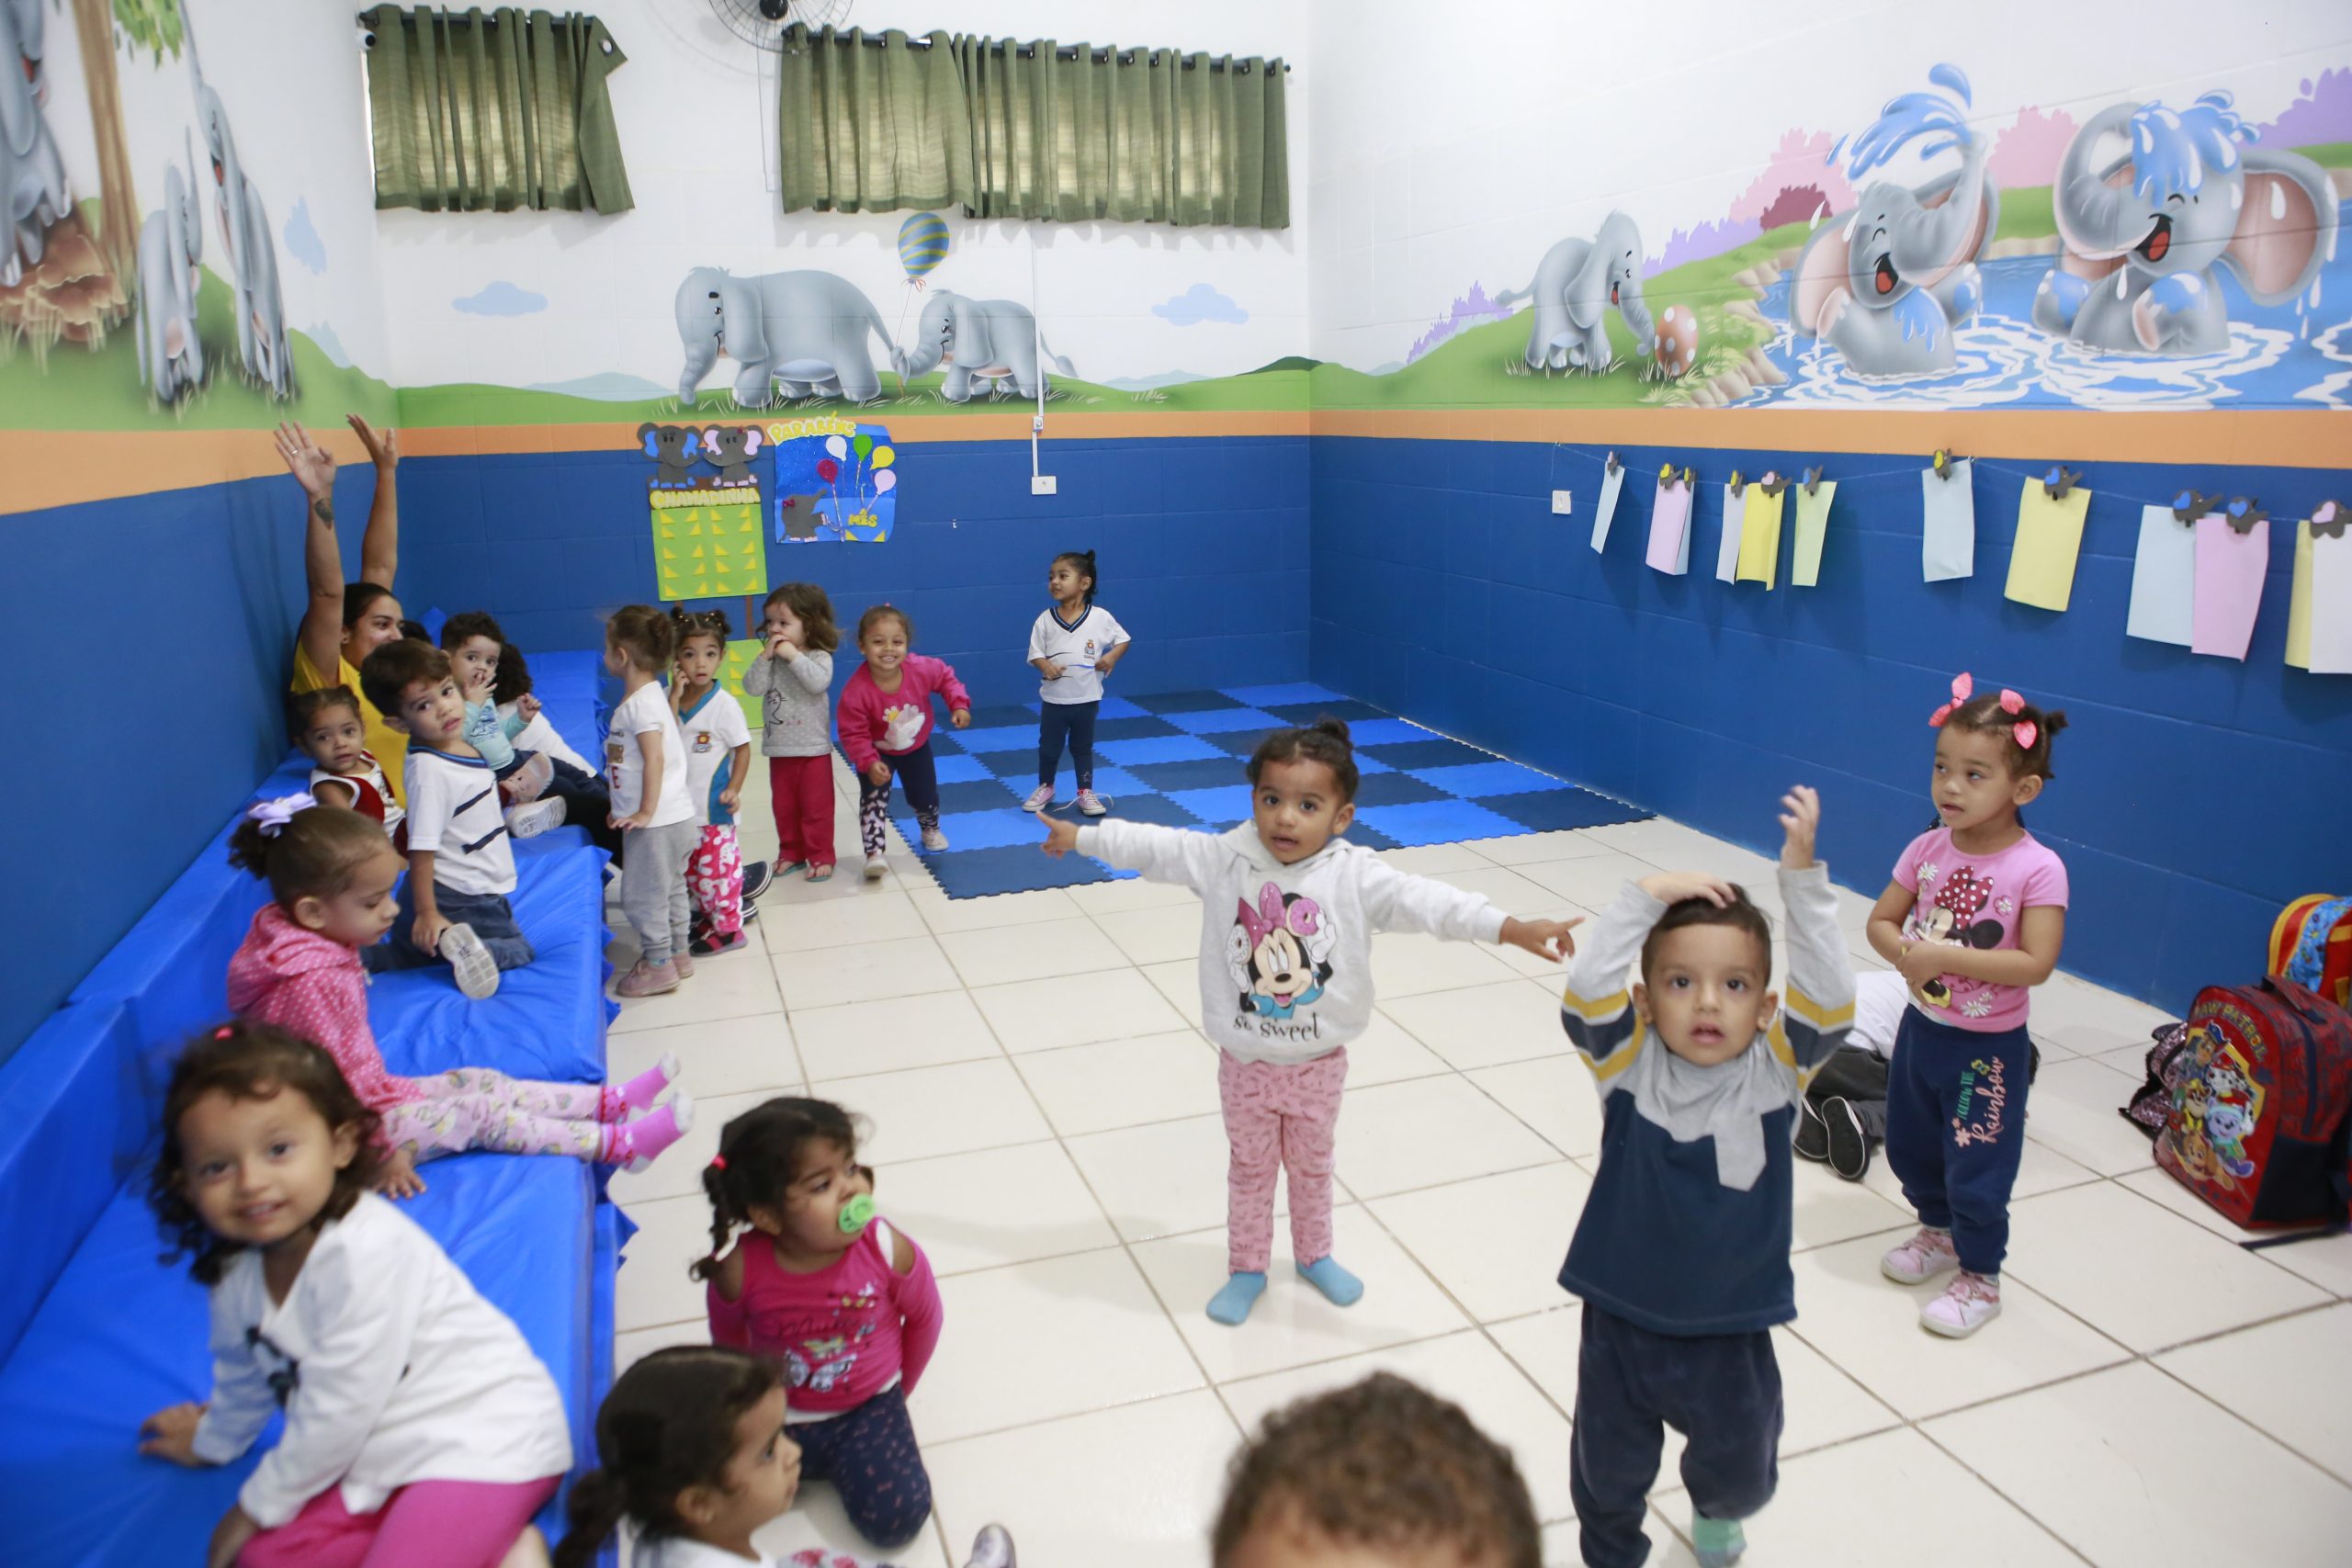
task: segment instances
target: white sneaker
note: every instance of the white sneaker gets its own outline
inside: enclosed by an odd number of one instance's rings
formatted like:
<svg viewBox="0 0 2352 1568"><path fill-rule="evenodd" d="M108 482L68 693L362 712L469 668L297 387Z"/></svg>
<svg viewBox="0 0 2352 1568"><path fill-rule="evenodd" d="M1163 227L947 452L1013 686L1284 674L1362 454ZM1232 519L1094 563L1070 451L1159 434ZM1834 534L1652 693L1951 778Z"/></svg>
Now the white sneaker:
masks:
<svg viewBox="0 0 2352 1568"><path fill-rule="evenodd" d="M921 837L922 846L924 851L933 852L944 851L949 847L948 840L941 829L934 827L923 829Z"/></svg>
<svg viewBox="0 0 2352 1568"><path fill-rule="evenodd" d="M1951 1232L1922 1226L1911 1238L1883 1255L1881 1265L1884 1277L1905 1285L1917 1285L1960 1266Z"/></svg>
<svg viewBox="0 0 2352 1568"><path fill-rule="evenodd" d="M566 802L561 796L547 796L510 809L504 814L509 833L514 840L533 837L563 824L567 815Z"/></svg>
<svg viewBox="0 0 2352 1568"><path fill-rule="evenodd" d="M1931 1332L1951 1338L1966 1338L1999 1314L2001 1307L1998 1278L1962 1270L1939 1296L1926 1303L1920 1311L1920 1325Z"/></svg>
<svg viewBox="0 0 2352 1568"><path fill-rule="evenodd" d="M503 783L509 800L515 805L526 804L541 797L552 782L552 763L545 754L534 752Z"/></svg>
<svg viewBox="0 0 2352 1568"><path fill-rule="evenodd" d="M1076 802L1079 810L1084 815L1090 817L1102 817L1108 813L1110 805L1090 789L1079 791Z"/></svg>
<svg viewBox="0 0 2352 1568"><path fill-rule="evenodd" d="M436 944L437 954L451 964L457 986L464 995L474 999L484 999L498 991L500 974L496 963L481 939L465 924L452 924L442 932Z"/></svg>
<svg viewBox="0 0 2352 1568"><path fill-rule="evenodd" d="M1036 787L1023 802L1022 809L1025 812L1034 813L1044 808L1055 799L1055 787L1049 783Z"/></svg>
<svg viewBox="0 0 2352 1568"><path fill-rule="evenodd" d="M879 881L887 872L887 861L883 855L877 853L866 855L864 864L864 878L869 882Z"/></svg>

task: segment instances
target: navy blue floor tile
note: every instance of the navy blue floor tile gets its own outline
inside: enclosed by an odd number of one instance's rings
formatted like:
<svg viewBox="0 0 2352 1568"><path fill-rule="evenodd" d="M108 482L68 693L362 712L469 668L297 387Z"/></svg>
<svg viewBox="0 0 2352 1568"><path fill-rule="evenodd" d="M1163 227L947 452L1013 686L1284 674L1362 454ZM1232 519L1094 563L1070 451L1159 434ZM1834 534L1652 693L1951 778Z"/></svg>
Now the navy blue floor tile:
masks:
<svg viewBox="0 0 2352 1568"><path fill-rule="evenodd" d="M1384 719L1391 716L1385 711L1365 703L1352 699L1343 699L1332 702L1285 704L1265 709L1288 724L1306 726L1326 716L1350 723Z"/></svg>
<svg viewBox="0 0 2352 1568"><path fill-rule="evenodd" d="M1204 711L1242 705L1220 692L1195 690L1181 692L1130 695L1127 699L1148 713L1164 714Z"/></svg>
<svg viewBox="0 0 2352 1568"><path fill-rule="evenodd" d="M1113 874L1099 863L1078 853L1051 858L1033 845L960 851L924 857L923 864L944 893L951 898L971 898L1011 893L1113 881Z"/></svg>
<svg viewBox="0 0 2352 1568"><path fill-rule="evenodd" d="M1148 793L1109 796L1111 808L1108 819L1121 819L1198 830L1204 826L1200 819L1166 795ZM1072 807L1065 806L1057 809L1056 815L1069 817L1082 824L1095 819L1077 815Z"/></svg>
<svg viewBox="0 0 2352 1568"><path fill-rule="evenodd" d="M1131 717L1098 717L1095 732L1097 745L1107 741L1129 740L1185 733L1175 726L1158 716L1143 716Z"/></svg>
<svg viewBox="0 0 2352 1568"><path fill-rule="evenodd" d="M1464 743L1442 738L1404 744L1363 748L1394 768L1405 770L1419 770L1476 764L1495 760L1491 755Z"/></svg>
<svg viewBox="0 0 2352 1568"><path fill-rule="evenodd" d="M1407 847L1395 839L1360 819L1352 823L1341 837L1348 841L1376 851Z"/></svg>
<svg viewBox="0 0 2352 1568"><path fill-rule="evenodd" d="M1497 796L1482 801L1483 805L1532 832L1589 828L1645 819L1653 814L1581 788L1567 788Z"/></svg>
<svg viewBox="0 0 2352 1568"><path fill-rule="evenodd" d="M1201 737L1204 741L1233 757L1246 760L1252 755L1266 738L1280 731L1271 728L1213 734Z"/></svg>
<svg viewBox="0 0 2352 1568"><path fill-rule="evenodd" d="M940 788L941 812L944 815L999 809L1007 806L1008 794L1004 784L992 780L943 784Z"/></svg>
<svg viewBox="0 0 2352 1568"><path fill-rule="evenodd" d="M1362 777L1355 799L1359 807L1380 806L1400 806L1436 800L1458 798L1406 773L1392 772Z"/></svg>
<svg viewBox="0 0 2352 1568"><path fill-rule="evenodd" d="M971 727L975 729L1017 727L1026 727L1034 730L1038 723L1039 716L1035 707L1017 705L989 705L972 708Z"/></svg>
<svg viewBox="0 0 2352 1568"><path fill-rule="evenodd" d="M1164 793L1210 788L1247 782L1239 763L1230 757L1209 760L1139 764L1125 770L1141 779L1153 789Z"/></svg>
<svg viewBox="0 0 2352 1568"><path fill-rule="evenodd" d="M991 774L1001 779L1026 776L1034 782L1037 765L1036 752L1034 746L1024 750L1003 750L989 752L974 759Z"/></svg>

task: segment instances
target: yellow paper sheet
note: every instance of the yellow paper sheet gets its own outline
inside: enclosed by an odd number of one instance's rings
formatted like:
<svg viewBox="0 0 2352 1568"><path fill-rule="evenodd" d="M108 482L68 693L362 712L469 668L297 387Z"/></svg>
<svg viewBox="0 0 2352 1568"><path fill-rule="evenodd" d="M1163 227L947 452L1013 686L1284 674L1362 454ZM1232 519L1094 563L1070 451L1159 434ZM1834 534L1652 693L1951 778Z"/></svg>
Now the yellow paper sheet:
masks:
<svg viewBox="0 0 2352 1568"><path fill-rule="evenodd" d="M2312 602L2314 540L2309 522L2296 524L2296 545L2292 568L2290 603L2286 642L2285 663L2290 667L2309 671L2311 664Z"/></svg>
<svg viewBox="0 0 2352 1568"><path fill-rule="evenodd" d="M1747 486L1736 581L1762 581L1770 592L1776 579L1785 491L1781 495L1767 495L1760 482Z"/></svg>
<svg viewBox="0 0 2352 1568"><path fill-rule="evenodd" d="M1808 494L1801 485L1792 488L1796 502L1795 529L1792 570L1792 586L1816 587L1830 507L1837 488L1836 481L1821 480L1814 493Z"/></svg>
<svg viewBox="0 0 2352 1568"><path fill-rule="evenodd" d="M2060 499L2052 499L2041 478L2024 481L2006 597L2013 601L2060 613L2068 609L2090 491L2077 487Z"/></svg>

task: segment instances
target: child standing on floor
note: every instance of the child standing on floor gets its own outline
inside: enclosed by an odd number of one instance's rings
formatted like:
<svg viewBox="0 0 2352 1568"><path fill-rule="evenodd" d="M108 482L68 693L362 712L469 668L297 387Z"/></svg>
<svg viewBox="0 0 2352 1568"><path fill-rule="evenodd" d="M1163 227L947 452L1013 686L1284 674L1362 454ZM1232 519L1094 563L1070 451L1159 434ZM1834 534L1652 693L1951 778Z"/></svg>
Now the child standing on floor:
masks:
<svg viewBox="0 0 2352 1568"><path fill-rule="evenodd" d="M520 1081L489 1069L462 1067L424 1077L398 1077L388 1071L368 1022L366 974L359 956L398 917L392 888L405 863L366 818L297 795L256 805L231 835L231 861L269 882L274 899L257 912L227 972L228 1004L242 1018L278 1026L324 1047L370 1112L381 1116L385 1156L377 1185L396 1198L424 1191L415 1167L436 1157L479 1148L514 1154L553 1154L642 1169L691 1125L693 1104L683 1091L658 1111L651 1107L678 1072L674 1055L623 1086Z"/></svg>
<svg viewBox="0 0 2352 1568"><path fill-rule="evenodd" d="M749 944L742 932L744 870L734 818L749 764L750 737L739 703L717 682L730 629L724 610L689 613L681 606L673 609L676 651L670 695L685 750L685 776L699 836L686 865L687 887L695 917L688 951L696 957L734 952Z"/></svg>
<svg viewBox="0 0 2352 1568"><path fill-rule="evenodd" d="M1056 556L1049 570L1048 588L1054 603L1034 624L1029 644L1029 661L1042 675L1038 787L1023 804L1032 813L1046 807L1054 799L1056 773L1066 739L1075 773L1076 804L1084 816L1101 817L1109 809L1093 792L1093 738L1102 694L1102 682L1131 645L1131 638L1110 613L1094 603L1098 573L1093 551Z"/></svg>
<svg viewBox="0 0 2352 1568"><path fill-rule="evenodd" d="M632 998L671 991L694 972L685 866L701 836L690 796L681 728L658 677L673 650L671 618L650 605L625 605L607 624L605 656L606 670L623 681L625 694L611 715L607 738L607 766L613 825L624 831L621 901L624 915L639 938L640 957L616 987L616 995Z"/></svg>
<svg viewBox="0 0 2352 1568"><path fill-rule="evenodd" d="M1204 1031L1219 1048L1219 1082L1229 1147L1228 1280L1207 1305L1210 1317L1227 1325L1244 1322L1267 1281L1276 1173L1286 1172L1296 1271L1339 1306L1359 1300L1363 1284L1331 1257L1333 1143L1351 1043L1368 1026L1374 1000L1370 968L1372 937L1380 931L1413 931L1452 940L1509 943L1557 963L1577 922L1510 919L1483 897L1397 870L1371 851L1339 838L1352 821L1359 773L1344 723L1325 717L1311 728L1279 730L1264 739L1248 764L1253 818L1219 835L1113 819L1083 827L1037 815L1049 832L1045 852L1057 857L1073 849L1155 880L1191 887L1204 898L1200 969Z"/></svg>
<svg viewBox="0 0 2352 1568"><path fill-rule="evenodd" d="M744 672L743 690L763 701L762 751L768 759L772 810L778 837L775 874L780 876L803 868L808 881L823 882L832 876L836 859L829 694L839 635L829 597L815 584L790 582L775 589L763 604L763 652Z"/></svg>
<svg viewBox="0 0 2352 1568"><path fill-rule="evenodd" d="M355 810L380 825L393 846L405 850L404 810L396 799L379 761L365 747L365 723L356 694L338 684L296 694L288 699L289 724L298 746L314 762L309 780L310 793L322 804Z"/></svg>
<svg viewBox="0 0 2352 1568"><path fill-rule="evenodd" d="M2050 978L2063 948L2069 881L2062 860L2025 830L2019 814L2050 780L2052 739L2066 725L2063 712L2042 713L2011 690L1978 697L1964 672L1929 721L1939 731L1930 785L1939 823L1906 847L1871 916L1867 932L1873 950L1895 965L1912 989L1889 1071L1886 1149L1889 1164L1922 1221L1918 1234L1883 1257L1882 1272L1897 1282L1917 1286L1957 1268L1955 1280L1920 1309L1921 1325L1946 1337L1965 1337L1998 1314L2010 1192L2019 1166L2033 1049L2028 1036L2029 988Z"/></svg>
<svg viewBox="0 0 2352 1568"><path fill-rule="evenodd" d="M790 1423L808 1477L833 1481L853 1526L876 1544L891 1549L913 1540L931 1511L931 1488L906 1408L941 1334L942 1306L930 1263L919 1247L875 1215L873 1172L856 1163L856 1127L841 1107L820 1100L780 1097L728 1122L703 1182L713 1209L712 1253L692 1269L707 1284L712 1340L783 1364L791 1404Z"/></svg>
<svg viewBox="0 0 2352 1568"><path fill-rule="evenodd" d="M935 852L949 848L939 824L939 795L934 759L928 743L934 725L931 699L935 693L946 697L952 725L960 730L970 724L970 698L953 668L942 660L911 653L911 622L902 612L886 604L869 608L860 618L857 641L865 661L846 682L837 715L842 749L860 775L860 829L866 880L878 880L888 868L883 853L890 782L896 773L917 816L922 850Z"/></svg>
<svg viewBox="0 0 2352 1568"><path fill-rule="evenodd" d="M1701 1568L1724 1568L1745 1550L1740 1521L1763 1507L1776 1490L1782 1390L1770 1327L1793 1318L1792 1123L1805 1082L1851 1024L1853 983L1826 868L1813 858L1820 808L1814 790L1799 785L1782 799L1780 889L1787 911L1790 982L1785 1010L1770 989L1771 941L1765 917L1735 884L1699 873L1662 873L1627 886L1605 914L1569 973L1562 1014L1568 1035L1597 1077L1603 1108L1602 1159L1558 1280L1583 1301L1571 1478L1584 1562L1592 1568L1638 1568L1651 1549L1642 1527L1668 1425L1688 1438L1680 1472L1695 1509L1691 1540Z"/></svg>
<svg viewBox="0 0 2352 1568"><path fill-rule="evenodd" d="M530 1524L571 1465L567 1415L553 1380L511 1321L486 1301L425 1232L368 1189L375 1176L376 1121L320 1048L267 1024L232 1023L188 1045L173 1069L150 1202L210 1297L213 1389L208 1403L174 1404L145 1422L140 1451L188 1466L228 1464L242 1456L282 1409L284 1429L212 1533L206 1562L246 1568L491 1568L524 1542L543 1551Z"/></svg>

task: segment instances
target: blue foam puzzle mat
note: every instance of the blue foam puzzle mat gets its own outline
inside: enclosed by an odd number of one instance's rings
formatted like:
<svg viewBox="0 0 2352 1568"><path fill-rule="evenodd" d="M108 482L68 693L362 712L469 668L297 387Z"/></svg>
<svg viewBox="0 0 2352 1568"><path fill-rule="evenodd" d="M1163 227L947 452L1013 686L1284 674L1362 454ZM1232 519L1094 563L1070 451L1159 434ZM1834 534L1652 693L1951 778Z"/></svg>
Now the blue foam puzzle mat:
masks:
<svg viewBox="0 0 2352 1568"><path fill-rule="evenodd" d="M1365 703L1351 699L1340 699L1327 702L1306 702L1279 705L1267 709L1287 725L1308 726L1324 717L1339 719L1351 726L1357 722L1384 719L1389 716L1384 711Z"/></svg>
<svg viewBox="0 0 2352 1568"><path fill-rule="evenodd" d="M1199 736L1242 730L1262 730L1281 727L1283 721L1260 710L1244 706L1219 710L1188 712L1169 716L1170 721L1189 734Z"/></svg>
<svg viewBox="0 0 2352 1568"><path fill-rule="evenodd" d="M1410 772L1477 764L1495 760L1489 754L1461 742L1439 737L1430 737L1402 745L1368 746L1359 742L1359 750L1367 750L1393 767Z"/></svg>
<svg viewBox="0 0 2352 1568"><path fill-rule="evenodd" d="M1645 819L1652 814L1588 791L1573 787L1493 797L1484 803L1493 811L1509 818L1527 831L1554 831L1617 824Z"/></svg>
<svg viewBox="0 0 2352 1568"><path fill-rule="evenodd" d="M1457 797L1409 773L1388 772L1361 778L1355 798L1360 811L1367 807L1414 804Z"/></svg>
<svg viewBox="0 0 2352 1568"><path fill-rule="evenodd" d="M1213 691L1195 690L1141 695L1131 698L1136 706L1149 714L1161 715L1192 711L1206 711L1242 705L1223 693Z"/></svg>

